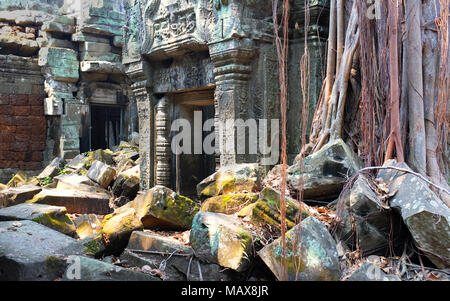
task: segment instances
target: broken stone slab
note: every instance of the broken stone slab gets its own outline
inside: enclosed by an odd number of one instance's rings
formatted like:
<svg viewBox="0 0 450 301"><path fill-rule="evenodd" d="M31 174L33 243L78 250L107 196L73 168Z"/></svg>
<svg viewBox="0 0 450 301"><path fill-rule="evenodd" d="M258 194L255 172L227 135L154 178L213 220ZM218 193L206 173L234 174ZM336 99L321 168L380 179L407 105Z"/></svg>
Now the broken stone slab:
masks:
<svg viewBox="0 0 450 301"><path fill-rule="evenodd" d="M66 163L66 162L63 158L57 157L52 160L52 162L36 177L39 179L43 179L49 177L53 177L58 175L60 169L62 169Z"/></svg>
<svg viewBox="0 0 450 301"><path fill-rule="evenodd" d="M88 155L90 162L99 161L108 165L112 165L114 163L113 158L114 153L108 149L104 150L103 149L99 149L88 153L90 154Z"/></svg>
<svg viewBox="0 0 450 301"><path fill-rule="evenodd" d="M120 253L127 246L128 240L132 233L134 231L143 229L143 224L139 216L134 208L125 208L125 205L112 214L107 215L102 222L102 235L107 246L108 253Z"/></svg>
<svg viewBox="0 0 450 301"><path fill-rule="evenodd" d="M199 211L200 207L196 202L186 197L182 196L163 186L157 185L149 190L144 194L140 194L132 201L126 204L115 211L114 214L119 214L126 211L130 208L134 209L139 219L147 229L158 228L183 230L190 229L195 214Z"/></svg>
<svg viewBox="0 0 450 301"><path fill-rule="evenodd" d="M202 204L201 211L228 214L233 214L239 211L244 207L255 202L258 198L258 195L253 193L239 193L233 194L221 195L209 198Z"/></svg>
<svg viewBox="0 0 450 301"><path fill-rule="evenodd" d="M0 280L26 281L35 280L45 280L50 281L60 277L64 272L66 264L66 257L72 255L83 255L83 251L84 247L74 239L59 232L32 221L24 220L22 221L10 221L0 222Z"/></svg>
<svg viewBox="0 0 450 301"><path fill-rule="evenodd" d="M259 164L255 163L256 164L239 164L220 168L219 170L202 181L197 186L197 192L199 196L203 196L210 197L222 194L241 192L256 192L260 190L262 181L264 177L264 169Z"/></svg>
<svg viewBox="0 0 450 301"><path fill-rule="evenodd" d="M159 278L140 272L139 272L101 261L83 256L72 257L71 265L69 265L62 279L64 281L157 281Z"/></svg>
<svg viewBox="0 0 450 301"><path fill-rule="evenodd" d="M420 178L410 173L406 173L395 170L381 170L378 175L378 179L386 183L390 192L397 192L390 200L390 206L399 213L412 236L417 247L439 268L446 268L450 266L450 209L443 202L429 187L427 183ZM410 169L405 163L398 163L393 160L389 160L384 166L400 167Z"/></svg>
<svg viewBox="0 0 450 301"><path fill-rule="evenodd" d="M0 221L6 221L29 220L36 222L62 233L73 237L76 236L76 230L75 225L68 215L65 207L61 207L41 204L28 204L26 203L0 209Z"/></svg>
<svg viewBox="0 0 450 301"><path fill-rule="evenodd" d="M96 233L83 238L78 241L85 247L84 251L86 255L94 256L95 258L99 258L106 252L107 248L107 246L105 242L101 233Z"/></svg>
<svg viewBox="0 0 450 301"><path fill-rule="evenodd" d="M206 262L219 264L221 266L232 269L239 272L244 271L250 266L250 257L252 253L253 243L253 239L251 234L242 224L239 219L232 216L217 213L205 212L198 212L195 217L192 224L192 228L190 232L190 243L195 252L196 256L201 260Z"/></svg>
<svg viewBox="0 0 450 301"><path fill-rule="evenodd" d="M281 193L270 187L265 187L261 192L258 200L253 208L251 222L257 225L269 224L270 225L281 226L280 201ZM310 215L308 207L304 202L300 207L297 201L289 197L285 196L286 206L286 225L289 229L295 226L298 212L301 206L302 220Z"/></svg>
<svg viewBox="0 0 450 301"><path fill-rule="evenodd" d="M300 161L296 160L292 166L287 169L287 178L288 186L294 190L298 190L300 181L302 178L302 183L303 196L306 198L315 198L332 199L338 195L349 177L356 173L362 165L358 157L342 139L337 139L326 144L317 152L310 155L303 160L304 167L301 174Z"/></svg>
<svg viewBox="0 0 450 301"><path fill-rule="evenodd" d="M80 169L88 167L90 165L90 161L88 157L83 154L79 154L70 161L66 166L67 167L68 167L75 170L80 170Z"/></svg>
<svg viewBox="0 0 450 301"><path fill-rule="evenodd" d="M391 230L395 233L398 233L398 226L391 217L391 213L390 209L387 205L382 203L382 199L370 186L367 178L363 175L359 175L349 192L347 193L339 200L337 214L341 218L341 223L338 229L337 234L339 238L350 246L355 246L357 237L359 249L366 255L378 252L384 252L385 248L389 245L389 234ZM356 234L354 228L353 223L356 225Z"/></svg>
<svg viewBox="0 0 450 301"><path fill-rule="evenodd" d="M402 281L399 277L395 275L391 275L387 274L375 264L366 261L354 272L352 273L350 277L345 280L348 281Z"/></svg>
<svg viewBox="0 0 450 301"><path fill-rule="evenodd" d="M139 185L140 181L140 169L139 165L129 169L123 172L119 173L113 185L112 190L114 194L119 197L121 196L126 197L129 199L133 199L135 198L140 187Z"/></svg>
<svg viewBox="0 0 450 301"><path fill-rule="evenodd" d="M61 175L54 177L54 181L55 181L57 185L61 185L62 188L64 184L64 189L71 189L66 186L70 186L74 187L70 190L75 189L79 189L78 186L81 185L93 186L97 186L97 184L91 180L86 176L79 175L75 173L71 173L73 174L67 174Z"/></svg>
<svg viewBox="0 0 450 301"><path fill-rule="evenodd" d="M68 213L93 213L103 215L107 214L111 212L109 205L109 195L101 192L96 193L92 192L70 190L64 189L59 189L44 189L30 200L29 203L35 203L66 207Z"/></svg>
<svg viewBox="0 0 450 301"><path fill-rule="evenodd" d="M90 167L86 176L90 179L99 184L101 187L106 188L111 183L114 178L116 174L116 173L115 169L110 166L97 160L93 162L91 167Z"/></svg>
<svg viewBox="0 0 450 301"><path fill-rule="evenodd" d="M100 233L101 231L101 222L97 216L98 215L92 214L82 214L73 218L73 222L76 228L76 230L77 234L80 239L83 239L94 234Z"/></svg>
<svg viewBox="0 0 450 301"><path fill-rule="evenodd" d="M312 216L310 216L301 223L290 230L286 234L286 273L287 279L285 279L283 266L281 237L265 247L257 253L277 278L279 280L321 281L336 281L340 279L339 260L335 242L325 225Z"/></svg>
<svg viewBox="0 0 450 301"><path fill-rule="evenodd" d="M23 185L23 186L8 188L0 191L0 207L6 207L15 205L26 202L26 201L31 200L34 196L42 191L42 187L34 185Z"/></svg>
<svg viewBox="0 0 450 301"><path fill-rule="evenodd" d="M176 281L197 281L201 280L206 281L227 281L235 279L235 275L230 271L225 270L217 264L204 263L193 257L193 249L179 241L171 237L162 236L155 233L151 233L139 231L135 231L131 236L127 247L120 258L122 263L139 267L149 266L150 268L160 270L162 274L161 277L163 280Z"/></svg>

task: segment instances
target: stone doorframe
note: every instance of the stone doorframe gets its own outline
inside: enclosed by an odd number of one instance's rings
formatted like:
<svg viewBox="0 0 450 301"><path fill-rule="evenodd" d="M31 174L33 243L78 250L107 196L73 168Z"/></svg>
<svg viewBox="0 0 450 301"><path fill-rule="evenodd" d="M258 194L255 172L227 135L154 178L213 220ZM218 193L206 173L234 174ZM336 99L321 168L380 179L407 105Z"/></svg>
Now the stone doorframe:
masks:
<svg viewBox="0 0 450 301"><path fill-rule="evenodd" d="M168 99L155 88L156 81L154 77L155 63L152 58L164 60L198 51L208 51L213 68L213 83L216 87L214 100L216 125L216 139L219 145L220 166L231 165L236 163L257 162L258 157L237 154L235 142L236 131L218 127L217 123L232 119L266 119L279 118L279 91L276 52L273 42L273 27L271 23L271 9L265 0L200 0L187 3L168 0L129 0L125 3L127 15L124 38L123 59L125 71L133 83L132 90L137 102L139 120L141 167L141 189L145 190L158 184L168 186L170 182L169 154L170 144L168 130L171 122L168 117ZM294 19L300 19L303 1L293 0ZM319 13L326 4L326 0L318 0L311 3ZM224 141L233 143L228 150L223 149ZM311 31L319 17L311 19ZM300 135L296 132L291 135Z"/></svg>

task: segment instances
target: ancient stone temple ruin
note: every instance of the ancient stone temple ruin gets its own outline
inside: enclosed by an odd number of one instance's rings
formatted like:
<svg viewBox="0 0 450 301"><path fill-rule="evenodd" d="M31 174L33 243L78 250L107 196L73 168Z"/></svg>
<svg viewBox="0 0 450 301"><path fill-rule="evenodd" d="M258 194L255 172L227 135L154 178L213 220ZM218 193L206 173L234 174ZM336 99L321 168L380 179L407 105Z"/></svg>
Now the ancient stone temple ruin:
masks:
<svg viewBox="0 0 450 301"><path fill-rule="evenodd" d="M177 181L181 181L181 188L190 186L212 173L216 167L242 163L260 162L262 154L238 153L238 137L244 144L249 140L236 135L236 128L218 125L231 120L267 120L280 120L279 105L278 63L274 44L271 5L268 1L200 1L129 1L126 8L127 16L124 37L123 63L126 72L131 81L138 109L140 141L142 159L141 168L143 187L151 187L156 184L174 187ZM215 119L216 153L210 156L181 154L179 158L170 151L170 142L174 134L170 129L171 121L181 117L193 122L194 111L201 111L203 120ZM312 1L310 9L312 15L308 41L312 57L312 77L311 94L318 96L323 76L324 39L327 29L323 24L327 17L327 1ZM299 153L300 121L297 114L301 109L301 98L298 80L300 68L293 68L289 78L292 82L289 94L288 150L290 161ZM292 1L292 41L290 47L289 65L298 66L304 49L304 30L295 30L295 23L304 24L304 1ZM175 168L178 160L181 168Z"/></svg>
<svg viewBox="0 0 450 301"><path fill-rule="evenodd" d="M55 157L74 158L77 154L100 148L105 149L119 144L120 140L126 140L133 131L137 131L136 107L130 94L130 82L125 73L122 63L123 28L125 16L122 1L90 1L86 0L74 1L53 0L35 1L8 0L0 2L0 124L2 128L0 135L0 180L3 182L18 170L27 171L34 171L42 169Z"/></svg>
<svg viewBox="0 0 450 301"><path fill-rule="evenodd" d="M45 3L26 1L26 5L11 0L3 1L0 14L1 101L2 147L0 167L5 180L18 170L40 170L55 156L69 159L90 150L111 148L122 140L128 140L133 132L140 133L141 171L141 185L143 189L159 184L174 188L177 182L181 190L188 189L215 171L217 167L238 163L260 162L265 155L249 151L249 137L237 137L236 127L218 126L232 120L266 122L269 134L265 142L270 148L272 136L279 141L279 89L276 49L274 44L271 3L263 0L229 1L222 0L172 1L117 0L77 1L49 0ZM304 1L292 1L289 64L288 140L288 154L290 163L299 152L301 121L299 117L302 100L299 79L299 63L304 50ZM311 20L308 29L308 43L311 59L311 74L310 97L313 102L318 98L324 75L324 52L328 11L327 1L310 1ZM174 154L170 144L176 132L171 129L173 121L182 118L189 121L194 132L194 116L201 118L199 140L203 140L207 135L213 133L216 151L212 154L192 150L192 154ZM244 153L236 150L242 143L247 145ZM206 130L206 121L213 119ZM315 107L314 102L311 106L311 116ZM270 165L278 163L279 157Z"/></svg>

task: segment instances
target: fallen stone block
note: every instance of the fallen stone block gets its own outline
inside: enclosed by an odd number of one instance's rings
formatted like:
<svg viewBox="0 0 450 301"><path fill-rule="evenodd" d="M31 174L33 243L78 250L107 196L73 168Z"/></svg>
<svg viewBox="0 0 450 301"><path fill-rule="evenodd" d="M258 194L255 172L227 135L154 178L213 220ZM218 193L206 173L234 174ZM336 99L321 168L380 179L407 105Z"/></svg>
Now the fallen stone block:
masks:
<svg viewBox="0 0 450 301"><path fill-rule="evenodd" d="M232 269L239 272L244 271L249 267L250 257L252 253L253 243L252 235L244 228L239 219L223 214L207 212L200 212L194 218L190 234L190 243L195 252L196 256L201 260L206 262L219 264L221 266Z"/></svg>
<svg viewBox="0 0 450 301"><path fill-rule="evenodd" d="M74 223L67 214L65 207L61 207L41 204L28 204L26 203L0 209L0 221L6 221L29 220L36 222L62 233L73 237L76 236L76 229Z"/></svg>
<svg viewBox="0 0 450 301"><path fill-rule="evenodd" d="M358 245L360 250L366 255L374 253L383 253L389 244L389 234L391 230L398 236L400 228L395 219L391 219L391 212L389 206L383 203L382 198L369 186L367 177L360 175L354 183L350 191L339 200L337 213L340 218L341 222L337 232L338 237L349 246L356 246L356 237L358 240Z"/></svg>
<svg viewBox="0 0 450 301"><path fill-rule="evenodd" d="M42 188L38 186L32 185L24 185L22 186L5 189L0 191L0 207L6 207L16 205L27 201L32 199L35 195L41 192Z"/></svg>
<svg viewBox="0 0 450 301"><path fill-rule="evenodd" d="M317 198L332 199L338 196L348 178L358 171L361 167L361 163L357 156L342 139L337 139L323 146L321 150L307 157L303 161L303 171L300 167L300 161L296 160L292 166L287 169L287 179L288 185L291 189L298 190L300 181L302 180L303 197L308 198Z"/></svg>
<svg viewBox="0 0 450 301"><path fill-rule="evenodd" d="M94 259L83 256L72 257L72 265L68 267L62 279L64 281L157 281L159 278L140 272L135 271Z"/></svg>
<svg viewBox="0 0 450 301"><path fill-rule="evenodd" d="M228 214L233 214L239 211L244 207L255 202L258 198L258 195L253 193L239 193L233 194L221 195L209 198L202 204L201 211Z"/></svg>
<svg viewBox="0 0 450 301"><path fill-rule="evenodd" d="M116 174L116 173L115 169L99 161L94 161L92 165L89 169L87 175L87 177L100 185L101 187L106 188L111 183L114 178Z"/></svg>
<svg viewBox="0 0 450 301"><path fill-rule="evenodd" d="M377 266L375 264L366 261L354 272L352 273L350 277L345 280L348 281L402 281L399 277L395 275L391 275L387 274Z"/></svg>
<svg viewBox="0 0 450 301"><path fill-rule="evenodd" d="M266 224L278 226L281 226L280 201L281 193L270 187L265 187L261 192L258 200L253 208L251 220L253 224L260 225ZM307 205L303 203L300 207L299 203L295 200L287 196L285 197L286 205L286 224L288 229L294 227L296 223L298 212L301 206L302 219L304 219L310 215Z"/></svg>
<svg viewBox="0 0 450 301"><path fill-rule="evenodd" d="M182 196L163 186L157 185L143 194L139 194L135 199L116 210L114 214L118 214L131 208L135 210L137 215L146 229L155 228L172 229L185 230L190 228L195 214L199 211L200 207L196 202L186 197Z"/></svg>
<svg viewBox="0 0 450 301"><path fill-rule="evenodd" d="M36 194L33 199L27 202L66 207L68 213L78 213L82 214L87 213L93 213L103 215L107 214L111 212L109 205L109 195L100 192L96 193L82 191L78 191L62 189L43 189L40 193Z"/></svg>
<svg viewBox="0 0 450 301"><path fill-rule="evenodd" d="M450 265L450 210L444 203L429 187L427 183L418 177L412 174L394 170L383 170L378 174L378 178L386 183L390 192L397 192L390 200L390 206L399 213L412 236L417 247L439 268L448 268ZM402 167L408 169L407 165L403 163L397 163L392 160L387 162L384 166Z"/></svg>
<svg viewBox="0 0 450 301"><path fill-rule="evenodd" d="M154 270L160 271L162 280L175 281L228 281L236 278L233 272L229 270L225 270L217 264L204 263L193 257L193 249L179 241L171 237L167 237L156 234L139 231L135 231L131 236L127 247L120 258L121 262L133 266L142 267L147 266Z"/></svg>
<svg viewBox="0 0 450 301"><path fill-rule="evenodd" d="M109 253L120 253L127 246L128 240L132 233L134 231L143 229L143 225L139 217L134 208L123 208L126 206L119 208L122 209L106 216L105 217L102 223L102 235L107 246Z"/></svg>
<svg viewBox="0 0 450 301"><path fill-rule="evenodd" d="M71 255L82 255L84 247L78 242L75 239L32 221L25 220L21 221L12 221L0 222L0 280L26 281L35 280L43 280L52 281L62 276L65 270L66 262L67 257Z"/></svg>
<svg viewBox="0 0 450 301"><path fill-rule="evenodd" d="M67 167L68 167L75 170L79 170L83 168L85 168L89 166L90 162L89 158L82 154L79 154L69 162L66 166Z"/></svg>
<svg viewBox="0 0 450 301"><path fill-rule="evenodd" d="M119 173L112 187L112 192L113 190L114 195L119 197L121 196L126 197L131 200L135 198L139 190L140 176L140 169L139 165L129 169L123 172Z"/></svg>
<svg viewBox="0 0 450 301"><path fill-rule="evenodd" d="M334 240L324 224L311 216L290 230L286 234L286 270L284 273L282 254L282 250L281 237L265 247L257 253L277 278L279 280L287 280L291 281L295 280L306 281L336 281L340 279L340 275L338 254ZM283 276L286 275L287 279Z"/></svg>
<svg viewBox="0 0 450 301"><path fill-rule="evenodd" d="M197 192L199 196L203 196L210 197L222 194L241 192L257 192L261 188L261 184L264 177L264 170L260 165L255 163L256 164L241 164L223 167L213 174L205 179L197 185Z"/></svg>
<svg viewBox="0 0 450 301"><path fill-rule="evenodd" d="M83 239L94 234L100 233L101 231L101 222L97 216L98 215L92 214L82 214L73 218L73 222L76 228L76 230L77 234L80 239Z"/></svg>
<svg viewBox="0 0 450 301"><path fill-rule="evenodd" d="M108 149L106 150L99 149L95 151L89 153L89 159L91 162L98 161L99 161L108 165L112 165L114 163L113 158L113 152Z"/></svg>
<svg viewBox="0 0 450 301"><path fill-rule="evenodd" d="M49 177L54 177L58 175L60 169L62 169L66 163L64 159L62 158L57 157L52 160L52 162L36 177L39 179L43 179Z"/></svg>

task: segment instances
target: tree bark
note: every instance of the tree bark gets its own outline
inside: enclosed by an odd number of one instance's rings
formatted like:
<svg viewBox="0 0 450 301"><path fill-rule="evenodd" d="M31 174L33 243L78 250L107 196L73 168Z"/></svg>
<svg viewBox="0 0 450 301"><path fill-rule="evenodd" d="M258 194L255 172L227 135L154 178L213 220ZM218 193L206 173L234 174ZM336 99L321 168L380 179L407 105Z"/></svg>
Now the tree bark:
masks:
<svg viewBox="0 0 450 301"><path fill-rule="evenodd" d="M424 117L422 65L422 48L421 25L421 0L408 0L406 3L406 22L407 34L406 36L407 50L408 90L409 114L409 151L408 162L410 166L423 175L426 175L426 143Z"/></svg>

